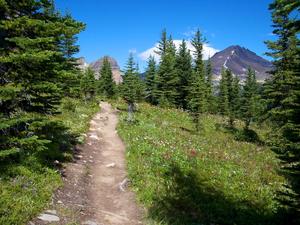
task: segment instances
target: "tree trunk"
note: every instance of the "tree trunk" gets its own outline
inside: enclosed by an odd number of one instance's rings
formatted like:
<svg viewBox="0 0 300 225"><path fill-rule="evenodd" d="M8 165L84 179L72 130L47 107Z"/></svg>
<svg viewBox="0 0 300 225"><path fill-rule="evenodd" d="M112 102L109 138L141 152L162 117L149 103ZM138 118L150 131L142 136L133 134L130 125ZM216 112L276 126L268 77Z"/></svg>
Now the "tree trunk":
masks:
<svg viewBox="0 0 300 225"><path fill-rule="evenodd" d="M128 120L127 118L128 122L133 122L134 120L134 114L133 116L134 110L134 103L132 102L128 102Z"/></svg>

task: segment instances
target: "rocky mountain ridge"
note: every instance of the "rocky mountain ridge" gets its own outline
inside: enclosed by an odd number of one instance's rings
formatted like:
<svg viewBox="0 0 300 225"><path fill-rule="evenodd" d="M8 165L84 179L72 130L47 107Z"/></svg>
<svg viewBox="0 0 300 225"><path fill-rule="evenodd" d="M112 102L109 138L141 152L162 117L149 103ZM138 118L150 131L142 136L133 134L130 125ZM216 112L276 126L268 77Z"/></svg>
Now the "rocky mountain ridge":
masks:
<svg viewBox="0 0 300 225"><path fill-rule="evenodd" d="M100 75L100 71L103 64L104 58L107 58L110 63L112 69L113 77L114 80L116 84L118 84L122 82L121 70L116 60L113 58L109 56L103 56L103 57L89 64L90 63L87 63L84 57L82 57L77 60L78 66L79 69L84 70L88 68L89 66L95 73L95 78L98 79L99 79Z"/></svg>
<svg viewBox="0 0 300 225"><path fill-rule="evenodd" d="M220 80L222 68L231 69L232 73L238 76L243 81L246 77L247 69L250 68L255 70L256 74L257 80L262 82L269 77L268 71L272 71L272 63L269 61L259 56L255 53L246 48L236 45L227 48L221 51L216 53L211 59L213 69L213 73L216 80Z"/></svg>

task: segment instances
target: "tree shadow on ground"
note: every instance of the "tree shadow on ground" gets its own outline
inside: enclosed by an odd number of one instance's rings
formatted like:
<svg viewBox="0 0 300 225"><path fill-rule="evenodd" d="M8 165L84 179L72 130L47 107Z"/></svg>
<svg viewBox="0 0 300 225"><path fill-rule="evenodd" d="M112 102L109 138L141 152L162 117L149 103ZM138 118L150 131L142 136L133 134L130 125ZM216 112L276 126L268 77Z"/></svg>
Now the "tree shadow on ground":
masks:
<svg viewBox="0 0 300 225"><path fill-rule="evenodd" d="M235 127L227 126L229 125L219 124L219 123L215 125L215 126L217 130L220 130L233 135L235 140L238 141L248 142L253 143L260 145L264 145L265 143L261 140L259 136L254 130L250 129L239 129Z"/></svg>
<svg viewBox="0 0 300 225"><path fill-rule="evenodd" d="M47 145L45 150L36 153L36 156L40 163L49 167L57 167L57 161L62 162L69 161L73 160L73 156L74 156L77 144L79 143L77 134L71 132L68 127L64 125L61 121L49 121L40 126L32 128L37 136L42 139L51 141Z"/></svg>
<svg viewBox="0 0 300 225"><path fill-rule="evenodd" d="M163 195L158 195L149 211L150 218L163 224L172 225L197 225L226 224L251 225L255 224L266 225L271 224L273 225L278 224L274 215L267 213L264 209L259 206L259 203L235 200L227 197L219 190L213 187L208 186L206 181L202 179L193 172L184 173L177 165L171 166L167 175L169 190Z"/></svg>

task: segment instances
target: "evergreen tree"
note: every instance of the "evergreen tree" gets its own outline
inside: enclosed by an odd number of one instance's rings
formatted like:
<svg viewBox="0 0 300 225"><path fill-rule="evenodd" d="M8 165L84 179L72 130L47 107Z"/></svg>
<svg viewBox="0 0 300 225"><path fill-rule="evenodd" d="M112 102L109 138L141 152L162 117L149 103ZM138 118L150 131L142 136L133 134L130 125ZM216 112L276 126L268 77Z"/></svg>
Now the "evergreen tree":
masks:
<svg viewBox="0 0 300 225"><path fill-rule="evenodd" d="M80 86L81 92L83 95L85 101L93 99L94 96L96 91L96 84L94 71L89 67L84 72L80 82Z"/></svg>
<svg viewBox="0 0 300 225"><path fill-rule="evenodd" d="M300 26L299 17L295 16L299 14L300 6L300 1L280 0L275 0L269 7L272 13L272 17L274 29L273 34L277 36L277 40L266 42L270 51L269 56L273 57L275 67L271 78L266 86L266 94L269 99L268 103L270 120L274 126L273 133L276 138L273 144L273 148L281 160L282 164L282 171L289 182L289 190L282 194L281 202L288 207L290 213L289 218L289 224L300 224L300 115L300 81L299 77L300 73L300 43L299 38Z"/></svg>
<svg viewBox="0 0 300 225"><path fill-rule="evenodd" d="M205 72L203 58L202 52L203 50L203 44L206 40L203 37L200 31L201 30L197 30L194 37L191 42L195 50L194 51L194 65L195 75L200 77L204 84L205 80Z"/></svg>
<svg viewBox="0 0 300 225"><path fill-rule="evenodd" d="M155 80L157 69L155 60L153 56L150 56L148 60L148 66L146 70L145 84L146 86L146 101L152 104L156 104L155 93Z"/></svg>
<svg viewBox="0 0 300 225"><path fill-rule="evenodd" d="M195 49L194 53L195 63L194 61L193 75L191 79L192 80L189 88L188 101L189 108L192 114L193 119L196 125L197 132L198 131L199 131L201 127L201 114L205 112L206 112L207 108L206 93L205 75L204 64L202 58L202 54L204 38L202 36L199 30L198 30L195 35L195 36L192 41L192 44Z"/></svg>
<svg viewBox="0 0 300 225"><path fill-rule="evenodd" d="M189 87L191 86L193 69L192 71L192 59L190 53L190 52L187 48L185 40L183 40L179 48L178 55L177 53L176 60L176 68L179 80L177 87L178 97L177 105L185 109L187 108L188 103Z"/></svg>
<svg viewBox="0 0 300 225"><path fill-rule="evenodd" d="M241 102L240 95L240 89L239 80L237 77L233 77L232 73L230 70L226 69L226 71L223 67L221 74L221 79L219 87L219 112L223 115L228 117L228 122L230 127L234 127L234 121L238 116L239 112L240 100Z"/></svg>
<svg viewBox="0 0 300 225"><path fill-rule="evenodd" d="M219 99L218 103L219 107L219 111L221 115L226 116L230 115L229 114L229 107L228 90L227 77L227 73L225 69L223 67L221 74L221 78L219 86L219 93L218 95Z"/></svg>
<svg viewBox="0 0 300 225"><path fill-rule="evenodd" d="M165 30L164 28L161 34L161 39L158 43L158 46L156 50L155 49L155 53L159 55L161 57L166 54L168 46L168 41L166 28Z"/></svg>
<svg viewBox="0 0 300 225"><path fill-rule="evenodd" d="M138 76L138 69L132 54L130 54L124 73L123 79L123 83L121 85L121 90L123 98L127 103L128 105L128 121L131 122L135 119L133 117L134 109L134 104L139 101L143 98L143 87L142 82Z"/></svg>
<svg viewBox="0 0 300 225"><path fill-rule="evenodd" d="M241 99L241 88L240 81L238 77L239 76L234 76L232 85L233 99L231 103L232 108L231 106L232 114L234 119L240 117Z"/></svg>
<svg viewBox="0 0 300 225"><path fill-rule="evenodd" d="M258 94L258 88L255 73L256 72L249 68L247 73L247 77L243 89L241 111L241 117L243 120L245 124L245 129L248 130L250 125L251 121L253 121L257 114L258 110L259 97Z"/></svg>
<svg viewBox="0 0 300 225"><path fill-rule="evenodd" d="M16 153L20 154L30 150L45 150L47 141L39 138L37 131L33 129L33 125L39 119L39 130L51 123L46 119L42 121L43 115L56 113L62 97L65 78L69 76L70 72L73 68L71 59L65 55L63 49L65 36L73 37L84 28L84 24L78 22L70 18L65 17L56 12L52 1L48 0L23 1L13 0L2 0L0 3L1 18L0 25L0 70L1 74L0 83L1 87L0 94L0 121L1 127L0 136L1 142L0 147L2 156Z"/></svg>
<svg viewBox="0 0 300 225"><path fill-rule="evenodd" d="M216 105L214 92L213 79L212 81L213 76L212 69L211 61L209 58L206 64L205 70L206 74L206 87L207 93L206 91L207 100L208 112L212 113L215 112Z"/></svg>
<svg viewBox="0 0 300 225"><path fill-rule="evenodd" d="M113 97L115 94L115 88L116 90L114 79L113 81L113 77L111 65L107 57L104 57L103 64L101 68L100 73L99 84L100 84L98 88L99 88L98 92L101 94L102 94L109 98Z"/></svg>
<svg viewBox="0 0 300 225"><path fill-rule="evenodd" d="M156 88L155 92L155 96L158 101L159 105L164 106L175 106L178 98L177 87L179 80L177 75L176 66L176 49L171 36L170 36L166 43L165 49L165 53L161 51L161 58L160 63L155 81ZM161 40L162 43L165 40Z"/></svg>
<svg viewBox="0 0 300 225"><path fill-rule="evenodd" d="M234 123L234 119L235 117L233 108L234 106L234 102L233 102L235 95L234 97L233 84L233 77L232 72L228 69L227 68L225 72L226 74L226 82L228 93L228 110L229 108L228 114L229 120L228 122L230 127L233 127Z"/></svg>

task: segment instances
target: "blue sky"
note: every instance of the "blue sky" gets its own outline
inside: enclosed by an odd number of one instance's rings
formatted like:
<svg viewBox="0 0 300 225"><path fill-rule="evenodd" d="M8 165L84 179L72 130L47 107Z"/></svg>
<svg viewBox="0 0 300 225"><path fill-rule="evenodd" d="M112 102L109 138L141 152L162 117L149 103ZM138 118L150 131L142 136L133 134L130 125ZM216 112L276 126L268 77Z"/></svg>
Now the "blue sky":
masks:
<svg viewBox="0 0 300 225"><path fill-rule="evenodd" d="M105 55L109 55L115 58L123 68L130 51L134 52L137 60L143 69L145 65L143 52L153 48L160 37L161 30L165 27L175 40L188 39L195 29L199 27L207 39L211 48L221 50L231 45L239 45L246 47L260 55L265 57L264 54L267 50L264 41L272 38L271 16L268 10L268 6L271 0L176 0L169 1L165 0L61 0L56 0L56 6L61 10L71 12L74 18L86 23L87 27L79 36L80 53L77 56L84 56L89 63Z"/></svg>

